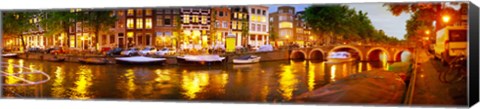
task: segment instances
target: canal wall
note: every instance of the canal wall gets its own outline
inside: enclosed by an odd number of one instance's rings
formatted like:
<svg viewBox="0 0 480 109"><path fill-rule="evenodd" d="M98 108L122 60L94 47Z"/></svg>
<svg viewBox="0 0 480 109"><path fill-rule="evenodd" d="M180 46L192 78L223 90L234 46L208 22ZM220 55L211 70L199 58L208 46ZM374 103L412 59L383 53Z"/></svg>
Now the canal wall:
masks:
<svg viewBox="0 0 480 109"><path fill-rule="evenodd" d="M115 64L115 59L116 57L109 56L105 56L85 55L56 55L52 54L34 53L21 53L23 54L18 54L18 57L22 59L28 59L43 60L47 61L56 57L61 58L65 58L65 62L79 62L80 59L85 58L93 58L106 59L108 60L110 64ZM256 55L261 57L261 62L269 61L288 60L290 56L289 55L289 51L285 50L278 50L280 51L260 52L254 52L238 54L229 54L221 55L227 58L227 63L233 63L233 59L246 55ZM176 57L177 56L168 56L167 55L165 63L168 64L178 64Z"/></svg>
<svg viewBox="0 0 480 109"><path fill-rule="evenodd" d="M261 57L260 61L262 62L269 61L287 60L288 60L290 56L289 55L289 51L285 50L279 50L279 51L261 52L255 52L240 54L229 54L225 55L227 59L227 63L233 63L233 59L237 58L241 56L248 55L256 55Z"/></svg>

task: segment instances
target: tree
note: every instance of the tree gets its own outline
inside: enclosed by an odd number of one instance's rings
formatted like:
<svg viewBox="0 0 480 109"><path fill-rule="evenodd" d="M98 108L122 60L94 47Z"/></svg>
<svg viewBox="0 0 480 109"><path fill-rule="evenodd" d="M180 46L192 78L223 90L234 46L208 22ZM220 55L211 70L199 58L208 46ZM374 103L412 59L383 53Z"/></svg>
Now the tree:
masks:
<svg viewBox="0 0 480 109"><path fill-rule="evenodd" d="M41 26L46 30L45 35L48 36L59 35L57 34L65 33L65 34L69 32L69 29L70 27L75 25L75 21L79 19L79 15L73 12L74 10L70 11L46 11L45 10L44 15L46 18L40 22ZM67 35L66 34L67 40L67 45L70 45L70 37Z"/></svg>
<svg viewBox="0 0 480 109"><path fill-rule="evenodd" d="M384 4L393 15L398 16L403 13L418 13L416 20L418 21L433 22L433 21L437 22L435 26L438 29L442 27L442 17L440 16L446 15L450 15L452 20L452 22L459 19L459 12L454 10L453 8L447 5L447 2L424 2L422 3L388 3ZM451 2L448 4L453 5L459 5L459 3L462 7L465 6L466 2ZM429 24L432 25L434 24Z"/></svg>
<svg viewBox="0 0 480 109"><path fill-rule="evenodd" d="M183 43L184 39L184 35L183 30L181 23L182 22L181 19L180 15L178 15L174 17L174 27L175 25L174 32L174 38L176 41L176 45L177 51L179 47L180 49L181 45L180 42L182 41Z"/></svg>
<svg viewBox="0 0 480 109"><path fill-rule="evenodd" d="M243 19L239 22L242 24L241 30L242 38L242 43L244 44L241 44L245 47L247 47L248 43L247 41L251 40L246 38L249 36L249 30L248 17L244 17L246 18L241 18Z"/></svg>
<svg viewBox="0 0 480 109"><path fill-rule="evenodd" d="M269 31L269 39L272 41L274 41L274 47L278 47L277 41L279 37L278 33L276 33L278 32L274 30L273 26L270 26Z"/></svg>
<svg viewBox="0 0 480 109"><path fill-rule="evenodd" d="M210 31L210 41L211 45L215 45L217 40L217 34L216 34L218 26L217 28L217 22L218 22L216 18L217 14L217 10L216 9L212 9L211 16L211 17L210 21L211 19L210 28L211 26Z"/></svg>
<svg viewBox="0 0 480 109"><path fill-rule="evenodd" d="M93 42L95 45L96 43L95 48L99 47L98 46L98 42L100 37L99 34L100 31L109 31L107 30L116 24L117 18L112 12L113 11L101 10L92 10L80 14L84 14L80 16L84 17L84 23L86 27L92 29L95 35Z"/></svg>
<svg viewBox="0 0 480 109"><path fill-rule="evenodd" d="M301 17L304 19L308 25L312 27L312 30L318 32L324 39L328 43L348 40L365 39L370 39L373 35L375 29L371 23L370 19L367 17L367 13L360 11L357 12L355 9L351 9L347 6L343 5L328 5L324 6L314 5L306 8L304 16Z"/></svg>
<svg viewBox="0 0 480 109"><path fill-rule="evenodd" d="M38 12L32 11L24 11L22 12L5 12L3 15L3 26L2 24L3 30L3 34L5 34L5 36L11 36L16 37L21 39L21 43L24 50L26 50L26 46L24 37L23 32L27 32L33 29L36 29L37 26L30 20L36 15L38 15Z"/></svg>

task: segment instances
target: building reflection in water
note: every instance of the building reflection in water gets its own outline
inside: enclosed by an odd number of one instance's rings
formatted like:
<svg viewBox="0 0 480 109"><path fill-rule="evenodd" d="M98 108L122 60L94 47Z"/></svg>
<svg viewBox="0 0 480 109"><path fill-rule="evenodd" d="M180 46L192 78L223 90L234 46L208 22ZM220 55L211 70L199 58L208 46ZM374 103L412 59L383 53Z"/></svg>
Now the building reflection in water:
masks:
<svg viewBox="0 0 480 109"><path fill-rule="evenodd" d="M76 74L78 77L74 83L76 87L72 88L72 94L70 98L73 99L78 99L82 100L86 99L90 99L93 97L92 94L89 89L92 84L92 77L93 77L91 68L83 65L79 67L79 71Z"/></svg>
<svg viewBox="0 0 480 109"><path fill-rule="evenodd" d="M65 76L63 66L56 66L56 69L54 73L55 76L54 77L52 86L51 90L53 91L51 93L52 97L57 98L64 98L66 94L65 92L66 92L65 88L64 87L64 82Z"/></svg>
<svg viewBox="0 0 480 109"><path fill-rule="evenodd" d="M185 98L190 100L198 98L197 94L201 92L209 83L209 76L207 73L203 72L182 72L182 89L185 90L181 93L185 96Z"/></svg>
<svg viewBox="0 0 480 109"><path fill-rule="evenodd" d="M293 95L293 91L295 90L296 85L298 81L294 74L293 75L293 71L292 67L294 66L282 66L282 71L284 71L279 75L280 76L278 81L280 85L279 88L279 89L284 100L288 100L287 101L291 99Z"/></svg>

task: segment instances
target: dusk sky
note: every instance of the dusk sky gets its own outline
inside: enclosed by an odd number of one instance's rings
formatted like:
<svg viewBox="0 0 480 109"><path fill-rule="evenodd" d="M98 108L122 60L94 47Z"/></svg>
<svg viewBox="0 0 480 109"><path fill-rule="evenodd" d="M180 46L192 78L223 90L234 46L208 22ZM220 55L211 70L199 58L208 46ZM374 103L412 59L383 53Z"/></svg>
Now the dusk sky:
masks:
<svg viewBox="0 0 480 109"><path fill-rule="evenodd" d="M410 14L403 14L399 16L393 16L387 9L387 7L383 7L383 3L349 3L351 4L346 4L351 8L358 10L356 11L361 10L368 13L367 15L376 29L382 29L387 35L392 36L393 36L399 39L403 39L404 34L406 34L406 28L405 30L406 20L410 19ZM310 4L305 4L307 5L287 5L289 6L293 6L297 12L299 11L303 11L306 7L310 6ZM269 7L269 11L272 12L276 12L278 7L279 6L284 6L286 5L268 5Z"/></svg>

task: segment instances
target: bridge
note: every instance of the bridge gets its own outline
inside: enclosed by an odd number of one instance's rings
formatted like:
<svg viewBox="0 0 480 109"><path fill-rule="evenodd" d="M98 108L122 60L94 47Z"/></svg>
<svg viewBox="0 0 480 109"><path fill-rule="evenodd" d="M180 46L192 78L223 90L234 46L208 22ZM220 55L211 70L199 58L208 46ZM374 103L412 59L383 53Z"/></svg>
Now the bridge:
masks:
<svg viewBox="0 0 480 109"><path fill-rule="evenodd" d="M406 51L408 51L412 53L414 47L406 45L357 45L349 44L347 45L339 45L321 46L306 48L301 48L291 49L289 52L289 58L291 59L295 59L318 60L326 60L327 56L332 52L345 51L352 53L353 57L356 58L361 61L378 61L381 59L379 58L381 54L385 54L387 57L387 61L401 61L401 54Z"/></svg>

